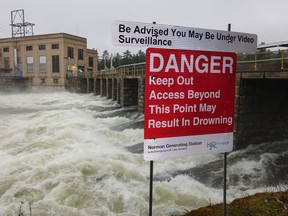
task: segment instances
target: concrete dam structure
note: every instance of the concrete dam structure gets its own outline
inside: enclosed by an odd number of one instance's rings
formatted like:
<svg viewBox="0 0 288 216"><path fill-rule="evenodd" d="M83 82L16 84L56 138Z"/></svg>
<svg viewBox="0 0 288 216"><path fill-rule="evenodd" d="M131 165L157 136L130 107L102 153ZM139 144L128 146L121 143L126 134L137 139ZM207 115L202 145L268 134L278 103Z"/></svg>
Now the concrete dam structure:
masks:
<svg viewBox="0 0 288 216"><path fill-rule="evenodd" d="M236 75L234 139L235 149L243 148L250 144L255 144L265 142L286 140L288 137L288 50L281 50L274 52L270 51L247 55L238 55ZM96 76L90 73L84 73L80 76L76 77L67 77L66 88L70 91L80 93L91 93L102 96L117 102L122 107L137 106L140 113L144 111L145 67L145 63L140 63L122 66L114 69L97 72ZM0 91L8 91L17 88L21 91L29 88L29 79L15 76L15 77L0 76Z"/></svg>
<svg viewBox="0 0 288 216"><path fill-rule="evenodd" d="M283 51L258 53L251 55L238 55L236 79L235 112L234 139L235 149L243 148L250 144L254 144L279 140L284 140L288 138L288 52L284 50ZM145 63L139 63L130 65L122 66L118 68L99 72L96 77L81 77L70 81L67 88L74 91L84 93L93 93L116 101L121 107L138 106L139 113L144 111L144 103Z"/></svg>

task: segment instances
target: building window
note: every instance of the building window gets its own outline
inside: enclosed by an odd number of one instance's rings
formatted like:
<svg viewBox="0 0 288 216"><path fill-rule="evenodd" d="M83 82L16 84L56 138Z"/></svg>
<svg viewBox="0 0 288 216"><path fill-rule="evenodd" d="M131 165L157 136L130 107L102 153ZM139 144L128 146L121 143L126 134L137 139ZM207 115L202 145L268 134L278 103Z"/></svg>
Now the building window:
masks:
<svg viewBox="0 0 288 216"><path fill-rule="evenodd" d="M9 52L9 47L4 47L3 50L3 52Z"/></svg>
<svg viewBox="0 0 288 216"><path fill-rule="evenodd" d="M26 51L33 51L33 46L26 46Z"/></svg>
<svg viewBox="0 0 288 216"><path fill-rule="evenodd" d="M52 72L56 73L54 72L60 72L60 68L59 55L53 55L52 58Z"/></svg>
<svg viewBox="0 0 288 216"><path fill-rule="evenodd" d="M78 58L79 60L83 60L84 58L84 50L82 49L78 49Z"/></svg>
<svg viewBox="0 0 288 216"><path fill-rule="evenodd" d="M59 82L59 80L57 79L53 79L53 84L58 84Z"/></svg>
<svg viewBox="0 0 288 216"><path fill-rule="evenodd" d="M73 47L68 47L67 50L67 56L71 58L69 59L73 59L74 57L74 51Z"/></svg>
<svg viewBox="0 0 288 216"><path fill-rule="evenodd" d="M4 57L4 69L10 69L10 58L8 57Z"/></svg>
<svg viewBox="0 0 288 216"><path fill-rule="evenodd" d="M27 57L27 72L33 72L34 62L34 61L33 57Z"/></svg>
<svg viewBox="0 0 288 216"><path fill-rule="evenodd" d="M45 78L41 78L40 80L40 84L45 84Z"/></svg>
<svg viewBox="0 0 288 216"><path fill-rule="evenodd" d="M89 57L89 62L88 63L89 67L92 67L93 69L94 65L94 58L93 57Z"/></svg>
<svg viewBox="0 0 288 216"><path fill-rule="evenodd" d="M43 73L46 72L46 56L40 56L39 61L40 62L39 65L39 72Z"/></svg>
<svg viewBox="0 0 288 216"><path fill-rule="evenodd" d="M59 49L59 44L52 44L51 47L53 49Z"/></svg>
<svg viewBox="0 0 288 216"><path fill-rule="evenodd" d="M38 49L39 47L39 50L46 50L46 45L39 45Z"/></svg>
<svg viewBox="0 0 288 216"><path fill-rule="evenodd" d="M83 66L78 66L78 74L79 76L83 76L85 71L85 67Z"/></svg>

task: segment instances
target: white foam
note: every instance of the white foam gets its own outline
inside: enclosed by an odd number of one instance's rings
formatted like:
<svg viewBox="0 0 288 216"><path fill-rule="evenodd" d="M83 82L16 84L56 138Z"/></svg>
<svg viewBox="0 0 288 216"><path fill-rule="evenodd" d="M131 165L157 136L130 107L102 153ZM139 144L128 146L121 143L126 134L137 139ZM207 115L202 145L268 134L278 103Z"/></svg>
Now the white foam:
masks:
<svg viewBox="0 0 288 216"><path fill-rule="evenodd" d="M94 116L100 114L96 107L116 108L118 105L114 102L91 95L82 95L63 92L41 93L0 95L0 107L7 110L0 115L1 120L0 129L0 215L18 215L20 206L24 214L28 214L30 202L34 215L126 215L148 215L149 179L149 163L143 160L143 154L133 154L127 151L124 147L143 142L143 129L126 129L122 131L115 131L110 129L111 127L127 123L133 120L119 116L104 118ZM179 158L172 160L154 162L154 176L168 176L170 180L155 181L153 210L155 215L167 215L171 213L182 213L187 209L191 209L206 205L210 202L215 203L221 202L222 196L222 190L209 187L184 174L171 177L171 173L192 168L219 159L217 155L201 156ZM241 172L242 165L261 168L261 164L251 161L241 161L230 168L230 172ZM236 194L240 194L235 186L227 195L231 198ZM242 174L254 174L252 168L244 170ZM13 108L13 113L6 112Z"/></svg>

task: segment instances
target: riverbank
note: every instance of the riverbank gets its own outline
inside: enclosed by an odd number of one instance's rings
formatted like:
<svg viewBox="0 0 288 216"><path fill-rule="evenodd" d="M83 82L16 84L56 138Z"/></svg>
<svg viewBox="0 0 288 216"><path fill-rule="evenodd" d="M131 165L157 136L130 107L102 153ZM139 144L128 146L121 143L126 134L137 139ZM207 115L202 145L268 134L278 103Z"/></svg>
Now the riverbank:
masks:
<svg viewBox="0 0 288 216"><path fill-rule="evenodd" d="M234 216L241 216L245 215L258 216L266 215L273 216L288 216L288 192L287 190L284 192L278 192L270 193L266 192L264 193L260 193L242 198L236 199L227 206L227 215ZM223 216L223 204L218 204L216 205L212 205L207 207L203 207L192 211L183 215L184 216Z"/></svg>

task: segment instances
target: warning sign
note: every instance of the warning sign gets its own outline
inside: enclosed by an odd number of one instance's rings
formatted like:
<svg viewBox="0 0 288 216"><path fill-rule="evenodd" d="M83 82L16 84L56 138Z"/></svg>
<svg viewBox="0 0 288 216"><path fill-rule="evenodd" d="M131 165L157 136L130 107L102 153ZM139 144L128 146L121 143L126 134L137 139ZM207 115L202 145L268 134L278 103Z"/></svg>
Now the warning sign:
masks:
<svg viewBox="0 0 288 216"><path fill-rule="evenodd" d="M136 22L118 21L114 21L112 24L112 44L120 46L127 46L148 47L184 49L203 50L223 51L241 53L255 53L257 50L257 35L253 34L237 32L224 31L209 29L168 25Z"/></svg>
<svg viewBox="0 0 288 216"><path fill-rule="evenodd" d="M144 158L147 160L159 160L182 156L186 156L200 154L219 153L232 151L233 145L234 108L235 88L236 58L236 53L210 51L202 51L180 50L149 48L146 52L145 98L144 141Z"/></svg>

